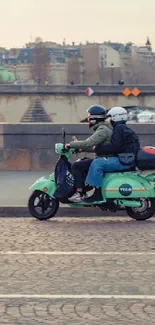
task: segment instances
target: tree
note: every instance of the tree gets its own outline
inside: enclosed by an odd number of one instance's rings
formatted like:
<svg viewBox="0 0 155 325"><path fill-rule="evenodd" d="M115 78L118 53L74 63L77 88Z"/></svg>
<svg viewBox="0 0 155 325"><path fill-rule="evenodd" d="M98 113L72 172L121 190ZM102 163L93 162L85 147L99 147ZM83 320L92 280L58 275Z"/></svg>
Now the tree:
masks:
<svg viewBox="0 0 155 325"><path fill-rule="evenodd" d="M31 68L32 79L38 84L43 84L48 83L49 79L49 65L50 61L49 50L44 44L41 38L37 37L35 41L35 44L33 57L32 61Z"/></svg>

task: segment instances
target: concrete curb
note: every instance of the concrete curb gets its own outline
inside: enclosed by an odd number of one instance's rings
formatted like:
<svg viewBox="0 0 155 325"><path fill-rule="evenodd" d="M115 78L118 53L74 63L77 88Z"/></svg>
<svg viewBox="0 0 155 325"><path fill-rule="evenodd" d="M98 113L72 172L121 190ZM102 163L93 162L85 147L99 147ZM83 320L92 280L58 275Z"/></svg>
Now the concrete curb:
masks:
<svg viewBox="0 0 155 325"><path fill-rule="evenodd" d="M116 213L111 213L107 211L102 211L98 208L76 208L64 207L60 207L56 215L56 216L61 217L108 217L123 217L128 215L124 212L122 211L114 212ZM31 217L31 215L29 213L27 206L0 206L0 217Z"/></svg>

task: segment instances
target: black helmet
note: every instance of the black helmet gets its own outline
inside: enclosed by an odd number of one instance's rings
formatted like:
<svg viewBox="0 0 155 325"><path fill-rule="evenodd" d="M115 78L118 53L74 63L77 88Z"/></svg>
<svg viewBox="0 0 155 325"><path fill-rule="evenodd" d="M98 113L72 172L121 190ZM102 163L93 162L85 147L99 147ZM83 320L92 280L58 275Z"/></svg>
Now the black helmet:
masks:
<svg viewBox="0 0 155 325"><path fill-rule="evenodd" d="M87 110L88 116L89 127L91 127L96 124L106 119L106 111L104 107L100 105L94 105L90 106Z"/></svg>

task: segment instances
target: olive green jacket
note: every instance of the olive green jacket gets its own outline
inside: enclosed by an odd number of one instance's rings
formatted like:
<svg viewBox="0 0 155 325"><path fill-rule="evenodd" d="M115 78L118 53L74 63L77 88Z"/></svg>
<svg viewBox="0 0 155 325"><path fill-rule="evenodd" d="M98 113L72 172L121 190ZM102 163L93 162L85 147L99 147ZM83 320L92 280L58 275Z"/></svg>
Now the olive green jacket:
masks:
<svg viewBox="0 0 155 325"><path fill-rule="evenodd" d="M93 135L92 135L88 138L85 140L78 141L74 141L70 142L70 147L76 149L81 149L86 152L93 152L93 147L101 143L105 144L109 144L110 142L113 130L112 126L106 121L103 121L95 125L93 129L94 131Z"/></svg>

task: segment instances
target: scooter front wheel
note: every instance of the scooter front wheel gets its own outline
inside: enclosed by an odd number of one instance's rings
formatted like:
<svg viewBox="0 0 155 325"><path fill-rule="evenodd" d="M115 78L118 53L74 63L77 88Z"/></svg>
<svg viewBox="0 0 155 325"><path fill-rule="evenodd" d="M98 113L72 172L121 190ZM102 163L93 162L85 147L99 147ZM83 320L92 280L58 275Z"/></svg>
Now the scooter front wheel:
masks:
<svg viewBox="0 0 155 325"><path fill-rule="evenodd" d="M31 215L37 219L41 221L50 219L50 218L54 217L57 212L59 208L59 201L52 198L47 194L41 191L37 190L33 192L28 201L28 209Z"/></svg>

